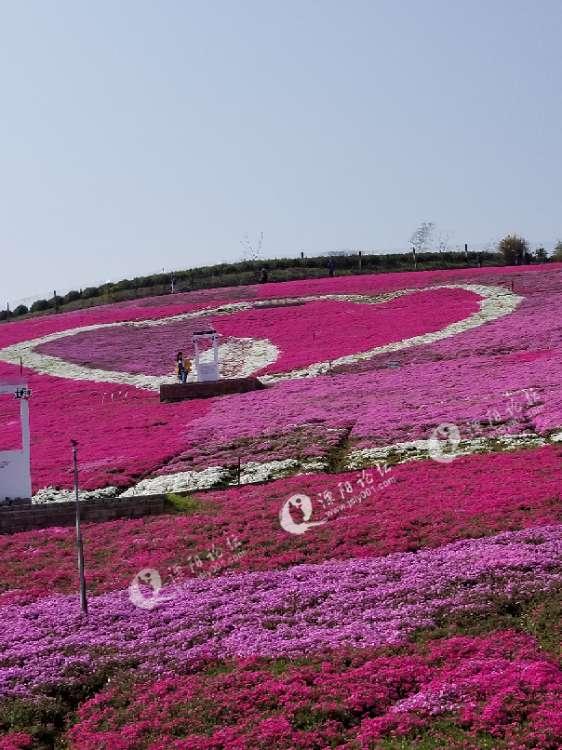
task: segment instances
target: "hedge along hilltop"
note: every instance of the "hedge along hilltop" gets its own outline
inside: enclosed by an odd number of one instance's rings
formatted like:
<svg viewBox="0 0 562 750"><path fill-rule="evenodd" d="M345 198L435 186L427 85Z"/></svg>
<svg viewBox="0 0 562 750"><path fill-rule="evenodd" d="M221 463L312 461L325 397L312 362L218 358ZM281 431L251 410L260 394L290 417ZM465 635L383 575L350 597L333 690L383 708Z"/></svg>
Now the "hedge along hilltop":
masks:
<svg viewBox="0 0 562 750"><path fill-rule="evenodd" d="M402 271L425 270L472 267L480 264L487 266L501 266L506 265L503 255L496 252L449 252L417 252L416 267L411 253L349 255L250 260L234 263L226 263L127 279L114 283L70 291L66 295L36 300L30 307L20 304L13 310L0 310L0 322L30 314L76 310L109 303L165 294L171 292L171 280L174 279L174 291L178 292L253 284L260 280L261 270L266 269L269 281L276 282L316 278L328 275L328 263L332 260L336 275L348 275L362 273ZM540 263L542 256L537 254L531 261Z"/></svg>

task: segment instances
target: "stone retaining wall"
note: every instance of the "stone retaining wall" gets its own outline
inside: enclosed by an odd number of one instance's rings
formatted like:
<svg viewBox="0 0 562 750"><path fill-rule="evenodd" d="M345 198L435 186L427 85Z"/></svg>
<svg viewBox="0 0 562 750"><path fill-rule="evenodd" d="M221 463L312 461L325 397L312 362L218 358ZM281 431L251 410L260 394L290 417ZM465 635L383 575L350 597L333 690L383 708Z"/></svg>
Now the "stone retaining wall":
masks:
<svg viewBox="0 0 562 750"><path fill-rule="evenodd" d="M244 378L225 378L217 381L164 384L160 385L160 402L170 402L194 399L207 398L264 389L267 387L256 377L246 377Z"/></svg>
<svg viewBox="0 0 562 750"><path fill-rule="evenodd" d="M37 505L14 505L0 508L0 534L8 534L16 532L55 526L70 526L75 524L75 503L74 501ZM164 513L169 508L164 496L137 496L129 498L106 498L81 502L81 521L86 522L100 522L124 518L136 518L149 515L156 515Z"/></svg>

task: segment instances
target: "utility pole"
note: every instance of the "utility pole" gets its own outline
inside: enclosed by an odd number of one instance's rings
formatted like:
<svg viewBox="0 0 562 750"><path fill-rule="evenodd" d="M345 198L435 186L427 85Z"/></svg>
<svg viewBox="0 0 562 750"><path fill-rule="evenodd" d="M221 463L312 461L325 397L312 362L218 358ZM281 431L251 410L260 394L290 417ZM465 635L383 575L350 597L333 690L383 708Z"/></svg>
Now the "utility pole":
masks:
<svg viewBox="0 0 562 750"><path fill-rule="evenodd" d="M88 607L84 568L84 560L83 543L80 520L80 507L78 483L78 469L77 450L78 444L76 440L71 440L73 459L74 481L76 512L76 539L78 562L78 566L80 586L80 605L82 613L87 616L88 614Z"/></svg>

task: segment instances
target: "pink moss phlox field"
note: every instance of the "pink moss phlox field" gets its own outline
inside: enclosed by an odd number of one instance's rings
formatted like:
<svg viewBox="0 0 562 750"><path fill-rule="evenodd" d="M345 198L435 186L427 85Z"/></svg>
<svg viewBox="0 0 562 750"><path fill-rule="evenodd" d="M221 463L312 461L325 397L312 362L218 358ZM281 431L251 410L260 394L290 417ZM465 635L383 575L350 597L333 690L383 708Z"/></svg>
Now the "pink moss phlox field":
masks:
<svg viewBox="0 0 562 750"><path fill-rule="evenodd" d="M562 484L561 449L545 448L508 453L466 456L446 465L431 461L407 463L391 469L392 484L378 490L379 473L372 469L373 492L361 502L337 514L324 526L311 529L302 536L286 533L279 524L279 510L293 494L305 493L312 498L315 520L324 516L319 494L329 490L339 503L341 488L348 481L357 489L362 472L294 477L265 485L249 486L201 495L195 512L84 525L88 590L97 594L126 587L134 575L144 567L157 568L165 583L199 574L192 561L198 554L205 564L204 572L212 569L208 558L214 546L227 559L226 537L235 534L242 544L243 556L236 560L229 559L222 573L237 570L272 570L302 563L319 563L325 560L377 556L438 546L467 537L486 536L500 531L561 522L560 488ZM24 602L52 594L74 592L77 586L73 528L50 528L0 537L0 604Z"/></svg>
<svg viewBox="0 0 562 750"><path fill-rule="evenodd" d="M190 321L179 321L149 329L124 327L97 330L50 342L39 347L39 351L59 357L71 362L120 371L163 375L170 371L173 354L179 349L193 356L191 332L211 322L222 337L267 339L279 348L280 354L276 361L261 372L283 372L383 345L396 340L439 330L452 323L465 318L477 311L479 298L475 293L459 289L437 289L407 296L374 305L343 301L323 300L313 301L296 306L263 308L223 315L215 315Z"/></svg>
<svg viewBox="0 0 562 750"><path fill-rule="evenodd" d="M3 606L0 639L0 697L25 697L81 680L86 669L91 674L109 664L137 663L138 670L164 676L205 659L235 656L298 657L303 654L352 646L357 648L405 643L417 630L433 628L443 617L490 616L501 603L546 595L561 583L561 525L504 533L492 537L458 542L435 550L294 567L287 570L226 575L206 580L194 580L161 589L153 609L135 607L127 591L103 595L92 600L88 620L82 618L75 596L45 598L27 606Z"/></svg>
<svg viewBox="0 0 562 750"><path fill-rule="evenodd" d="M466 424L485 419L490 408L506 413L511 392L533 387L539 396L508 423L489 431L515 433L530 429L545 433L562 425L562 398L559 393L561 367L562 335L558 323L562 285L560 265L552 264L545 268L508 269L473 269L413 274L391 274L316 280L177 295L16 322L0 326L0 346L85 325L157 318L244 300L345 293L378 294L403 288L419 288L446 283L479 283L514 288L525 299L512 314L437 343L377 357L371 361L342 368L341 374L280 383L260 392L177 405L159 404L152 392L101 383L80 382L28 373L34 392L31 407L33 478L34 489L49 485L71 487L71 478L65 458L70 436L80 440L86 465L84 489L113 485L128 486L141 477L178 471L172 459L182 455L181 466L209 467L214 453L235 459L235 452L224 449L239 440L288 433L320 425L326 433L344 419L351 425L351 446L383 445L425 437L441 422L457 422L464 437ZM281 314L299 315L308 305L291 308L254 310L243 314L273 321ZM342 346L347 326L330 327L314 346ZM402 297L389 304L409 306L427 294L460 294L459 301L475 296L461 291L438 291ZM280 355L291 357L300 349L308 357L310 337L291 342L291 350ZM16 375L18 367L0 363L0 375ZM262 459L276 459L276 441ZM242 323L236 333L252 336ZM398 341L404 333L397 329L395 337ZM113 396L118 405L105 403ZM458 316L454 303L450 314ZM220 319L227 325L229 316Z"/></svg>
<svg viewBox="0 0 562 750"><path fill-rule="evenodd" d="M307 750L331 747L369 749L371 742L394 736L413 738L423 732L431 736L436 717L456 718L466 730L465 741L483 731L514 748L541 746L542 750L557 750L562 731L555 709L562 698L562 675L558 666L538 650L530 636L510 631L502 631L482 637L455 637L430 643L426 649L411 647L401 652L366 649L360 652L335 652L328 658L306 653L300 666L289 663L273 665L256 659L226 665L224 670L195 675L178 675L153 682L130 685L130 681L111 686L79 708L77 724L67 733L72 750L187 750L217 750L223 748L262 750L293 748ZM539 744L519 744L524 730L526 741Z"/></svg>
<svg viewBox="0 0 562 750"><path fill-rule="evenodd" d="M559 323L562 298L562 264L513 269L471 269L429 273L365 275L179 294L0 325L0 346L96 323L152 320L237 302L331 294L373 295L446 283L502 286L522 296L521 304L509 315L450 338L334 368L330 375L276 384L261 392L176 404L160 404L155 391L25 372L31 387L33 486L72 486L70 438L79 440L81 488L128 487L146 477L254 461L321 459L328 472L196 494L163 516L83 525L90 617L80 615L73 528L52 528L0 537L0 750L66 746L71 750L366 750L426 747L453 750L558 750L562 746L561 671L551 655L558 650L556 623L562 579L561 446L546 447L459 457L448 465L426 460L399 464L384 476L369 468L373 491L354 504L346 502L364 472L331 473L348 464L354 450L426 438L440 422L456 422L464 439L526 433L547 435L562 428L562 329ZM479 298L469 291L435 289L374 305L329 301L260 308L211 318L225 336L269 339L281 349L271 373L439 329L474 312ZM151 327L114 327L53 341L44 349L87 365L136 373L167 373L180 340L191 332L188 322ZM328 492L339 510L300 537L281 528L279 511L292 495L305 493L312 499L313 520L325 518ZM0 450L18 441L17 403L0 398ZM154 597L149 587L128 588L145 568L158 570L164 586ZM0 362L0 377L17 375L18 368ZM237 555L226 543L238 539Z"/></svg>
<svg viewBox="0 0 562 750"><path fill-rule="evenodd" d="M443 422L458 423L463 439L472 437L472 424L481 421L481 434L491 436L529 431L545 433L562 425L562 399L558 393L562 369L562 335L558 323L562 279L558 268L551 277L529 272L516 279L515 290L528 295L516 311L509 316L434 344L379 356L371 361L343 368L338 375L282 383L263 392L237 397L236 402L225 400L216 403L206 420L192 424L191 439L205 438L207 446L219 446L234 439L294 429L295 425L322 423L327 428L343 415L354 424L350 436L352 445L358 447L388 444L428 437L435 426ZM487 426L489 414L500 412L501 424ZM531 399L522 396L522 389L534 389ZM516 414L510 413L514 397L519 408ZM241 422L238 417L241 411L247 417ZM544 284L548 293L541 293Z"/></svg>

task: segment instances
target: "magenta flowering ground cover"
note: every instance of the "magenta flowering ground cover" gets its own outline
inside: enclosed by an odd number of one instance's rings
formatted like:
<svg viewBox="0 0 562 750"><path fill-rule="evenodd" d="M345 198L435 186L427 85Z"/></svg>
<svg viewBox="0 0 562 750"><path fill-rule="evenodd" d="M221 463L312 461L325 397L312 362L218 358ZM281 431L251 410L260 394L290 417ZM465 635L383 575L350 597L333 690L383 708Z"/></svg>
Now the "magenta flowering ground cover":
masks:
<svg viewBox="0 0 562 750"><path fill-rule="evenodd" d="M30 405L30 419L32 435L32 473L34 490L50 485L72 487L70 439L78 440L80 447L80 478L83 489L95 489L101 486L127 487L168 461L181 451L185 443L184 435L191 420L204 414L209 408L204 402L183 403L163 415L161 406L153 394L142 390L97 383L83 383L33 374L27 377L33 393ZM11 414L11 429L15 437L19 429L19 421L15 424Z"/></svg>
<svg viewBox="0 0 562 750"><path fill-rule="evenodd" d="M14 732L0 737L0 750L28 750L33 747L34 740L31 734L24 732Z"/></svg>
<svg viewBox="0 0 562 750"><path fill-rule="evenodd" d="M376 357L371 361L341 368L341 375L282 383L259 394L217 403L207 418L193 424L189 439L220 450L238 439L256 440L259 436L289 432L297 425L320 424L330 429L344 415L351 424L350 443L353 447L383 446L427 437L440 422L453 422L459 425L463 436L471 437L475 423L481 423L480 433L491 435L530 432L547 435L561 426L562 412L559 390L561 341L557 321L560 290L547 294L537 293L524 299L517 311L506 318L441 342ZM200 466L198 447L189 445L183 453L184 465ZM534 397L524 400L516 413L510 413L512 401L524 389ZM493 429L485 426L491 415L499 412L503 418ZM176 470L173 462L160 471L170 473ZM243 421L236 418L239 413L245 414ZM534 274L533 281L544 283Z"/></svg>
<svg viewBox="0 0 562 750"><path fill-rule="evenodd" d="M507 747L529 747L529 739L545 750L557 750L562 734L557 708L562 696L562 674L554 661L539 650L531 637L511 631L502 631L482 637L456 637L430 643L427 649L409 647L398 652L390 649L334 652L330 659L306 654L300 664L272 662L253 659L228 664L221 670L164 678L152 683L133 684L128 680L110 686L80 708L78 721L68 734L73 750L141 750L145 748L193 748L211 750L218 747L277 748L369 747L368 743L396 736L412 743L433 737L448 747L467 747L447 735L443 717L459 719L464 727L463 742L477 739L478 733L486 733L491 741L507 742Z"/></svg>

